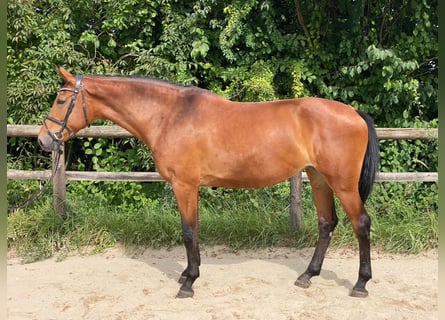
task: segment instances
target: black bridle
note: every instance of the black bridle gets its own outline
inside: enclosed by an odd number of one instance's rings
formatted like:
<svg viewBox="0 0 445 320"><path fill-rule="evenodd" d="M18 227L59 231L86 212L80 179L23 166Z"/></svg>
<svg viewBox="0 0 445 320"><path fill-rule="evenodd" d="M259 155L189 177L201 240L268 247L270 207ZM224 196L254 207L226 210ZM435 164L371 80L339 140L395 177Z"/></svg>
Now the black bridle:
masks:
<svg viewBox="0 0 445 320"><path fill-rule="evenodd" d="M70 136L70 137L74 137L75 133L69 128L68 123L69 118L74 108L79 92L81 93L82 101L82 105L86 126L89 128L90 124L87 113L84 93L84 89L82 83L83 76L77 75L74 89L68 88L62 88L58 91L60 92L66 91L73 92L70 103L64 118L63 121L54 118L50 116L47 116L44 121L44 124L46 128L48 133L54 141L60 144L63 142L63 133L66 129ZM47 121L53 122L61 126L59 131L54 133L50 131L47 125Z"/></svg>
<svg viewBox="0 0 445 320"><path fill-rule="evenodd" d="M53 179L59 165L60 156L63 152L63 133L66 129L70 136L74 138L75 134L68 126L68 121L71 114L76 103L77 97L80 91L82 98L82 105L85 121L88 128L90 123L88 118L84 94L84 89L82 85L82 81L83 77L81 75L77 75L74 89L66 88L61 88L59 92L67 91L73 93L66 115L62 121L49 116L45 117L44 124L48 133L57 144L58 148L54 161L52 172L47 184L36 193L21 204L17 205L8 205L8 211L16 210L22 208L26 208L46 192L49 188L49 184ZM61 126L60 130L54 133L49 130L46 122L47 120L55 123Z"/></svg>

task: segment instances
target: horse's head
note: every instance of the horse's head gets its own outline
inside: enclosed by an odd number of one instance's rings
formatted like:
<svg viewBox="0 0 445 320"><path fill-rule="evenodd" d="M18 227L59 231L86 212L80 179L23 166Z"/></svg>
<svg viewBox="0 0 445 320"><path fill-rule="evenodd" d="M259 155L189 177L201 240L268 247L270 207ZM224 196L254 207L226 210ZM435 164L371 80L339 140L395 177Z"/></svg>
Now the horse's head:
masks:
<svg viewBox="0 0 445 320"><path fill-rule="evenodd" d="M82 76L74 76L62 67L58 67L58 73L65 81L65 85L60 89L48 116L46 117L38 135L38 142L42 149L46 151L55 151L59 149L62 142L66 141L75 135L81 129L89 125L89 118L85 98L85 94L82 81Z"/></svg>

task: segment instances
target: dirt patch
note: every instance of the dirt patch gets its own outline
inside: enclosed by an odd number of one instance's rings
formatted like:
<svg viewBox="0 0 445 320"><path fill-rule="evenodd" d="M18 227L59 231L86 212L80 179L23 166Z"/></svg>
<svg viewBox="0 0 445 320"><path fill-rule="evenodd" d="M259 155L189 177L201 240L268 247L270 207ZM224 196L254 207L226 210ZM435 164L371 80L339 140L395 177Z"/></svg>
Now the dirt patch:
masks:
<svg viewBox="0 0 445 320"><path fill-rule="evenodd" d="M253 251L232 252L223 247L210 247L202 249L201 277L194 284L195 296L190 299L174 299L179 287L177 280L185 265L185 250L181 247L170 250L147 250L143 252L125 252L120 248L113 248L102 254L87 256L70 256L58 263L56 258L29 264L21 264L18 259L9 256L7 269L8 289L7 311L9 320L92 319L126 320L149 319L219 319L223 320L232 319L317 319L329 320L340 319L392 319L438 319L438 252L432 251L417 255L399 255L372 253L373 279L368 282L369 297L363 299L350 297L349 292L357 279L358 265L358 253L347 250L330 250L326 257L321 275L313 279L311 288L305 289L294 286L294 280L305 270L314 249L297 250L286 248L276 248Z"/></svg>

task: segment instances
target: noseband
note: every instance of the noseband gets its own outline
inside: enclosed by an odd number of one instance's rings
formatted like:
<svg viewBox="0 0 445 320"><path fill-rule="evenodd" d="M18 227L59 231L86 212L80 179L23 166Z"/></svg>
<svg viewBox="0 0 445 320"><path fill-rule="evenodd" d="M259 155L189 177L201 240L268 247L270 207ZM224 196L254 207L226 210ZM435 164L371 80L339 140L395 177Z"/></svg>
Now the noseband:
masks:
<svg viewBox="0 0 445 320"><path fill-rule="evenodd" d="M74 89L66 88L61 88L58 92L68 91L73 93L69 106L63 121L54 118L50 116L46 116L44 123L49 135L51 136L53 140L57 141L59 144L62 143L63 137L63 132L65 129L69 133L70 137L74 137L75 133L68 127L68 121L71 114L75 105L79 92L81 93L82 99L82 105L85 121L88 128L90 125L88 118L84 94L84 90L82 85L82 81L83 77L80 75L76 75L76 81ZM61 126L60 130L54 133L50 131L48 127L46 122L47 120L55 123Z"/></svg>

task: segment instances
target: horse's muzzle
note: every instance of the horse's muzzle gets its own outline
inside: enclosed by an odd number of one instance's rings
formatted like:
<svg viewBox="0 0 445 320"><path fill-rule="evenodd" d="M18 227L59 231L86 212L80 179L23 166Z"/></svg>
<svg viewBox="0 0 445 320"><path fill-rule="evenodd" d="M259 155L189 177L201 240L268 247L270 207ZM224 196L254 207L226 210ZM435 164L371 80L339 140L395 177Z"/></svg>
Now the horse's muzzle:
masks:
<svg viewBox="0 0 445 320"><path fill-rule="evenodd" d="M56 151L60 149L60 141L57 141L53 139L50 135L47 134L42 136L39 135L38 140L38 142L40 146L43 150L47 152Z"/></svg>

